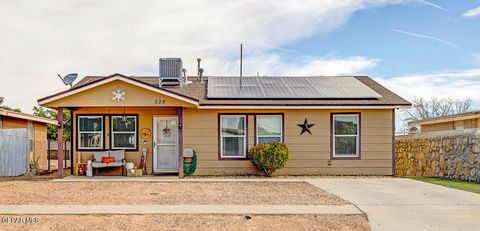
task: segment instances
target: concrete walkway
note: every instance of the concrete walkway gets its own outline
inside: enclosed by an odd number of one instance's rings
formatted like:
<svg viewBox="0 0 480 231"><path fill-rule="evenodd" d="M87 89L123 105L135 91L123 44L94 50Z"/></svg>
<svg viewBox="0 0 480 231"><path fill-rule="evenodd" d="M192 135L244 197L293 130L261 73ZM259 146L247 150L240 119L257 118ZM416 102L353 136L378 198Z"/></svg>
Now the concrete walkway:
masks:
<svg viewBox="0 0 480 231"><path fill-rule="evenodd" d="M306 179L304 180L322 189L339 196L355 204L362 210L367 213L371 225L373 230L480 230L480 195L472 193L408 179L400 178L369 178L347 179L337 178L335 179Z"/></svg>
<svg viewBox="0 0 480 231"><path fill-rule="evenodd" d="M51 181L60 182L122 182L268 182L304 182L304 180L300 178L240 178L222 178L218 177L192 178L186 178L180 179L176 176L150 176L136 177L108 176L97 176L93 177L79 176L69 176L59 179L54 179Z"/></svg>
<svg viewBox="0 0 480 231"><path fill-rule="evenodd" d="M137 214L256 214L263 215L267 214L272 215L313 214L364 214L353 205L330 206L326 205L0 205L0 214L5 215L34 214L124 214L128 215Z"/></svg>

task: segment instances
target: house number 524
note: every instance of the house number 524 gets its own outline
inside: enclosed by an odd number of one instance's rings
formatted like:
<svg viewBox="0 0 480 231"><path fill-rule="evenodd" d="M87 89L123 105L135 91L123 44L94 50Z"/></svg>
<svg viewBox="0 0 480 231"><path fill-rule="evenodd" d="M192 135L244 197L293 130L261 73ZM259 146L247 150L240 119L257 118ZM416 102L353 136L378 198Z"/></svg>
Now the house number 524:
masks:
<svg viewBox="0 0 480 231"><path fill-rule="evenodd" d="M164 99L155 99L155 104L165 104L166 102L166 100Z"/></svg>

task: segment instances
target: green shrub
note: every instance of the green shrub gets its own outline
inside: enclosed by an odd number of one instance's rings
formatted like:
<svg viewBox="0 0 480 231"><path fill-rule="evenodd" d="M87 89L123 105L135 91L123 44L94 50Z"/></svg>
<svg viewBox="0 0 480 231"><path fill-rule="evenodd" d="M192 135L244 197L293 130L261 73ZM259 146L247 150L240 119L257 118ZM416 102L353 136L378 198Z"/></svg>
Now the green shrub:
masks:
<svg viewBox="0 0 480 231"><path fill-rule="evenodd" d="M249 150L249 158L254 165L259 169L263 170L266 176L272 176L272 175L276 169L280 169L284 167L288 160L289 156L289 151L287 147L284 143L278 142L273 142L271 143L262 143L257 145L253 147Z"/></svg>

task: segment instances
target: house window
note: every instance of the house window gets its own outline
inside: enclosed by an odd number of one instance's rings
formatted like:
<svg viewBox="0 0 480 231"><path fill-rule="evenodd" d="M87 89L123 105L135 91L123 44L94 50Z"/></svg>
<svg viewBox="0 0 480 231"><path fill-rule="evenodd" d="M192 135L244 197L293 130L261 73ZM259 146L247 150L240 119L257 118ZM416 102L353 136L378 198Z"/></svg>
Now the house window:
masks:
<svg viewBox="0 0 480 231"><path fill-rule="evenodd" d="M283 120L282 122L283 116L281 115L256 115L256 143L280 142L283 142L282 128Z"/></svg>
<svg viewBox="0 0 480 231"><path fill-rule="evenodd" d="M28 122L27 126L27 130L28 146L28 150L30 154L33 154L34 152L34 141L35 143L34 136L34 126L32 122Z"/></svg>
<svg viewBox="0 0 480 231"><path fill-rule="evenodd" d="M0 115L0 129L4 128L3 127L2 117Z"/></svg>
<svg viewBox="0 0 480 231"><path fill-rule="evenodd" d="M111 145L113 149L137 149L137 116L111 116Z"/></svg>
<svg viewBox="0 0 480 231"><path fill-rule="evenodd" d="M220 124L221 154L221 158L246 158L246 115L220 115Z"/></svg>
<svg viewBox="0 0 480 231"><path fill-rule="evenodd" d="M90 150L99 149L103 149L104 146L103 141L103 116L78 116L78 130L79 143L78 145L79 149L92 149Z"/></svg>
<svg viewBox="0 0 480 231"><path fill-rule="evenodd" d="M352 157L359 157L359 114L334 114L333 117L333 158Z"/></svg>

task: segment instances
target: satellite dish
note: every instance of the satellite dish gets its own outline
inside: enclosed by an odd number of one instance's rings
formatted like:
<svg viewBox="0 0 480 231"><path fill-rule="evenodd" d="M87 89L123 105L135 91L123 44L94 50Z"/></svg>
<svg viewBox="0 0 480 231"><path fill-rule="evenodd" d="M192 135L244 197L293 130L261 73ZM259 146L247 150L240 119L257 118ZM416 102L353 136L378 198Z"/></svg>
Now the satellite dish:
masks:
<svg viewBox="0 0 480 231"><path fill-rule="evenodd" d="M59 77L65 85L70 85L70 87L72 87L72 83L75 81L78 76L78 74L76 73L73 73L69 74L62 78L62 77L59 73L58 75Z"/></svg>

